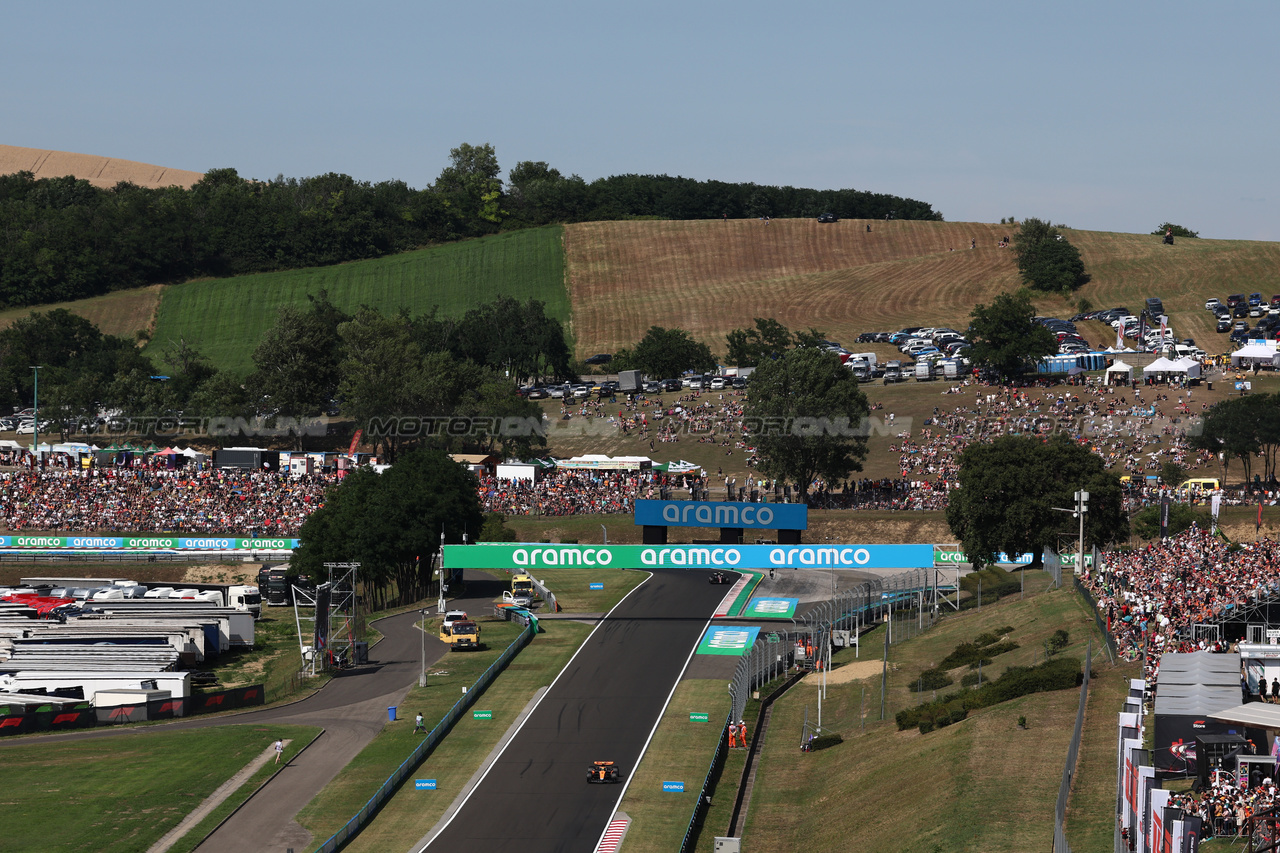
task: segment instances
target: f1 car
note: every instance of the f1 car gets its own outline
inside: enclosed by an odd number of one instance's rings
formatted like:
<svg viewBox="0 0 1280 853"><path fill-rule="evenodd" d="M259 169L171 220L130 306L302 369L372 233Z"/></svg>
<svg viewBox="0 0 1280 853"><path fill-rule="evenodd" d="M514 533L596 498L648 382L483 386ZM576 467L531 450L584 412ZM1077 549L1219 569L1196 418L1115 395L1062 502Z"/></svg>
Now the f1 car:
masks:
<svg viewBox="0 0 1280 853"><path fill-rule="evenodd" d="M616 783L621 781L621 775L620 770L614 761L595 761L588 771L588 783Z"/></svg>
<svg viewBox="0 0 1280 853"><path fill-rule="evenodd" d="M727 584L732 583L732 580L727 573L719 571L713 571L708 579L710 584Z"/></svg>

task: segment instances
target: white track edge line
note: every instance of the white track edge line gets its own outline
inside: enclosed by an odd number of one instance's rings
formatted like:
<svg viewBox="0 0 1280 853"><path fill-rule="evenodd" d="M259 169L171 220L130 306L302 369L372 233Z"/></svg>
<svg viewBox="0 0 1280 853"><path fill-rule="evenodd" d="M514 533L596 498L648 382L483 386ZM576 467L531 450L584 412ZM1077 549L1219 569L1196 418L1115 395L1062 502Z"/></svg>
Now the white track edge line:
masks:
<svg viewBox="0 0 1280 853"><path fill-rule="evenodd" d="M653 577L653 573L648 572L645 580L638 584L621 599L615 605L596 625L580 645L578 649L557 675L538 701L529 711L525 719L512 734L510 740L490 763L484 774L478 779L472 789L462 801L452 815L434 832L432 840L422 847L415 850L411 848L411 853L424 853L427 848L452 822L463 810L471 797L481 786L491 770L509 747L517 741L519 733L555 685L568 669L576 658L587 645L596 632L619 606Z"/></svg>
<svg viewBox="0 0 1280 853"><path fill-rule="evenodd" d="M618 799L615 803L613 813L616 814L634 776L634 772L638 769L646 753L648 747L668 708L675 691L679 685L708 628L714 623L714 614L705 624L697 639L693 645L682 669L674 682L666 700L645 742L637 759L635 767L624 783ZM603 842L605 833L608 829L608 823L597 842L596 849Z"/></svg>

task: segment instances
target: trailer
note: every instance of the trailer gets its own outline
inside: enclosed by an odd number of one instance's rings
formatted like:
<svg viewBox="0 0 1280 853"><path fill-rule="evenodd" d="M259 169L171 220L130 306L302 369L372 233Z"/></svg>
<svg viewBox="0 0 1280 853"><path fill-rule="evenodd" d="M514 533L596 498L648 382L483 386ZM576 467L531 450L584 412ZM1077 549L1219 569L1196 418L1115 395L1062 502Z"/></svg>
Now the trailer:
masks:
<svg viewBox="0 0 1280 853"><path fill-rule="evenodd" d="M280 466L280 452L272 450L248 447L236 447L214 450L214 467L219 469L254 470L258 471L265 470L278 471Z"/></svg>

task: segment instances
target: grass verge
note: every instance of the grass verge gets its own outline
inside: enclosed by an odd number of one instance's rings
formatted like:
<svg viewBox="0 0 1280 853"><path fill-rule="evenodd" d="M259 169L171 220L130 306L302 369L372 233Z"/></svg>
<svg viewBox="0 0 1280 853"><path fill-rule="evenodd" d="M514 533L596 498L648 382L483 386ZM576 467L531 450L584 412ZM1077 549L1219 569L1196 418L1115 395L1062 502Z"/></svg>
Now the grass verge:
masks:
<svg viewBox="0 0 1280 853"><path fill-rule="evenodd" d="M688 679L679 684L640 765L635 770L620 808L632 818L626 842L627 853L663 853L679 849L729 709L729 698L724 681L717 679ZM663 792L662 782L683 781L685 789L682 793ZM690 721L690 713L707 714L707 722Z"/></svg>
<svg viewBox="0 0 1280 853"><path fill-rule="evenodd" d="M402 848L428 832L536 691L552 681L592 630L590 625L568 621L543 622L543 631L512 661L478 701L475 709L492 710L493 719L477 720L467 713L428 757L416 775L438 779L437 791L417 791L411 784L403 786L383 807L373 822L343 849L350 851L380 851ZM430 675L427 688L413 688L405 701L403 719L388 725L364 751L297 816L319 843L336 832L368 799L422 738L413 734L413 714L420 711L432 726L461 696L461 686L469 686L519 633L515 623L485 622L483 629L487 649L480 653L451 653L436 666L448 675Z"/></svg>
<svg viewBox="0 0 1280 853"><path fill-rule="evenodd" d="M144 737L129 736L5 747L0 765L0 789L4 790L4 832L0 847L9 850L87 850L126 853L147 849L214 791L278 738L292 739L289 756L312 738L316 728L295 726L232 726L188 731L153 732Z"/></svg>
<svg viewBox="0 0 1280 853"><path fill-rule="evenodd" d="M797 749L804 720L816 721L817 701L812 685L795 688L775 704L769 736L763 749L744 837L753 849L863 850L874 851L1024 850L1041 848L1052 835L1053 808L1079 697L1076 689L1031 695L972 713L967 720L922 736L916 729L898 732L892 716L898 710L932 698L928 692L919 697L909 689L922 670L936 665L958 644L1005 626L1020 648L1001 654L982 671L993 679L1012 664L1030 664L1044 657L1043 643L1056 629L1067 629L1072 642L1062 654L1082 657L1093 626L1082 602L1070 590L1047 590L1047 576L1027 577L1028 595L943 618L933 630L891 648L885 720L880 721L879 677L831 685L823 705L823 730L840 734L845 742L821 751L802 753ZM1114 718L1100 691L1098 711L1087 718L1086 749L1101 757L1113 740ZM1115 767L1096 757L1077 772L1078 787L1083 791L1114 780ZM1095 671L1107 684L1114 675L1095 658ZM878 629L865 639L865 651L877 648ZM730 799L734 792L718 788L713 802ZM724 829L708 820L707 837ZM951 673L957 679L969 669L963 666ZM862 729L864 689L866 720Z"/></svg>

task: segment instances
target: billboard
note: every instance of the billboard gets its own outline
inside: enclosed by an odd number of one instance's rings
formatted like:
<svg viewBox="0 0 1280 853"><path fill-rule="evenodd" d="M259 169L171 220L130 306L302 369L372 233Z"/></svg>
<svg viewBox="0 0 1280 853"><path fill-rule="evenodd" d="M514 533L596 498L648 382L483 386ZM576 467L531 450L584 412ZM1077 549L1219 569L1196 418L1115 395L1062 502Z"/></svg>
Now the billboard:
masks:
<svg viewBox="0 0 1280 853"><path fill-rule="evenodd" d="M681 568L853 568L928 568L933 566L933 546L928 544L902 545L869 544L865 545L613 545L609 546L484 543L473 545L444 545L444 564L450 569L485 568L590 567L622 568L676 567Z"/></svg>
<svg viewBox="0 0 1280 853"><path fill-rule="evenodd" d="M299 546L300 540L296 538L251 538L228 536L165 536L161 535L141 536L100 535L76 536L45 535L0 535L0 548L50 550L59 549L112 550L201 550L222 551L245 550L291 550Z"/></svg>
<svg viewBox="0 0 1280 853"><path fill-rule="evenodd" d="M730 502L671 500L635 500L635 524L647 526L671 526L801 530L807 529L807 504Z"/></svg>

